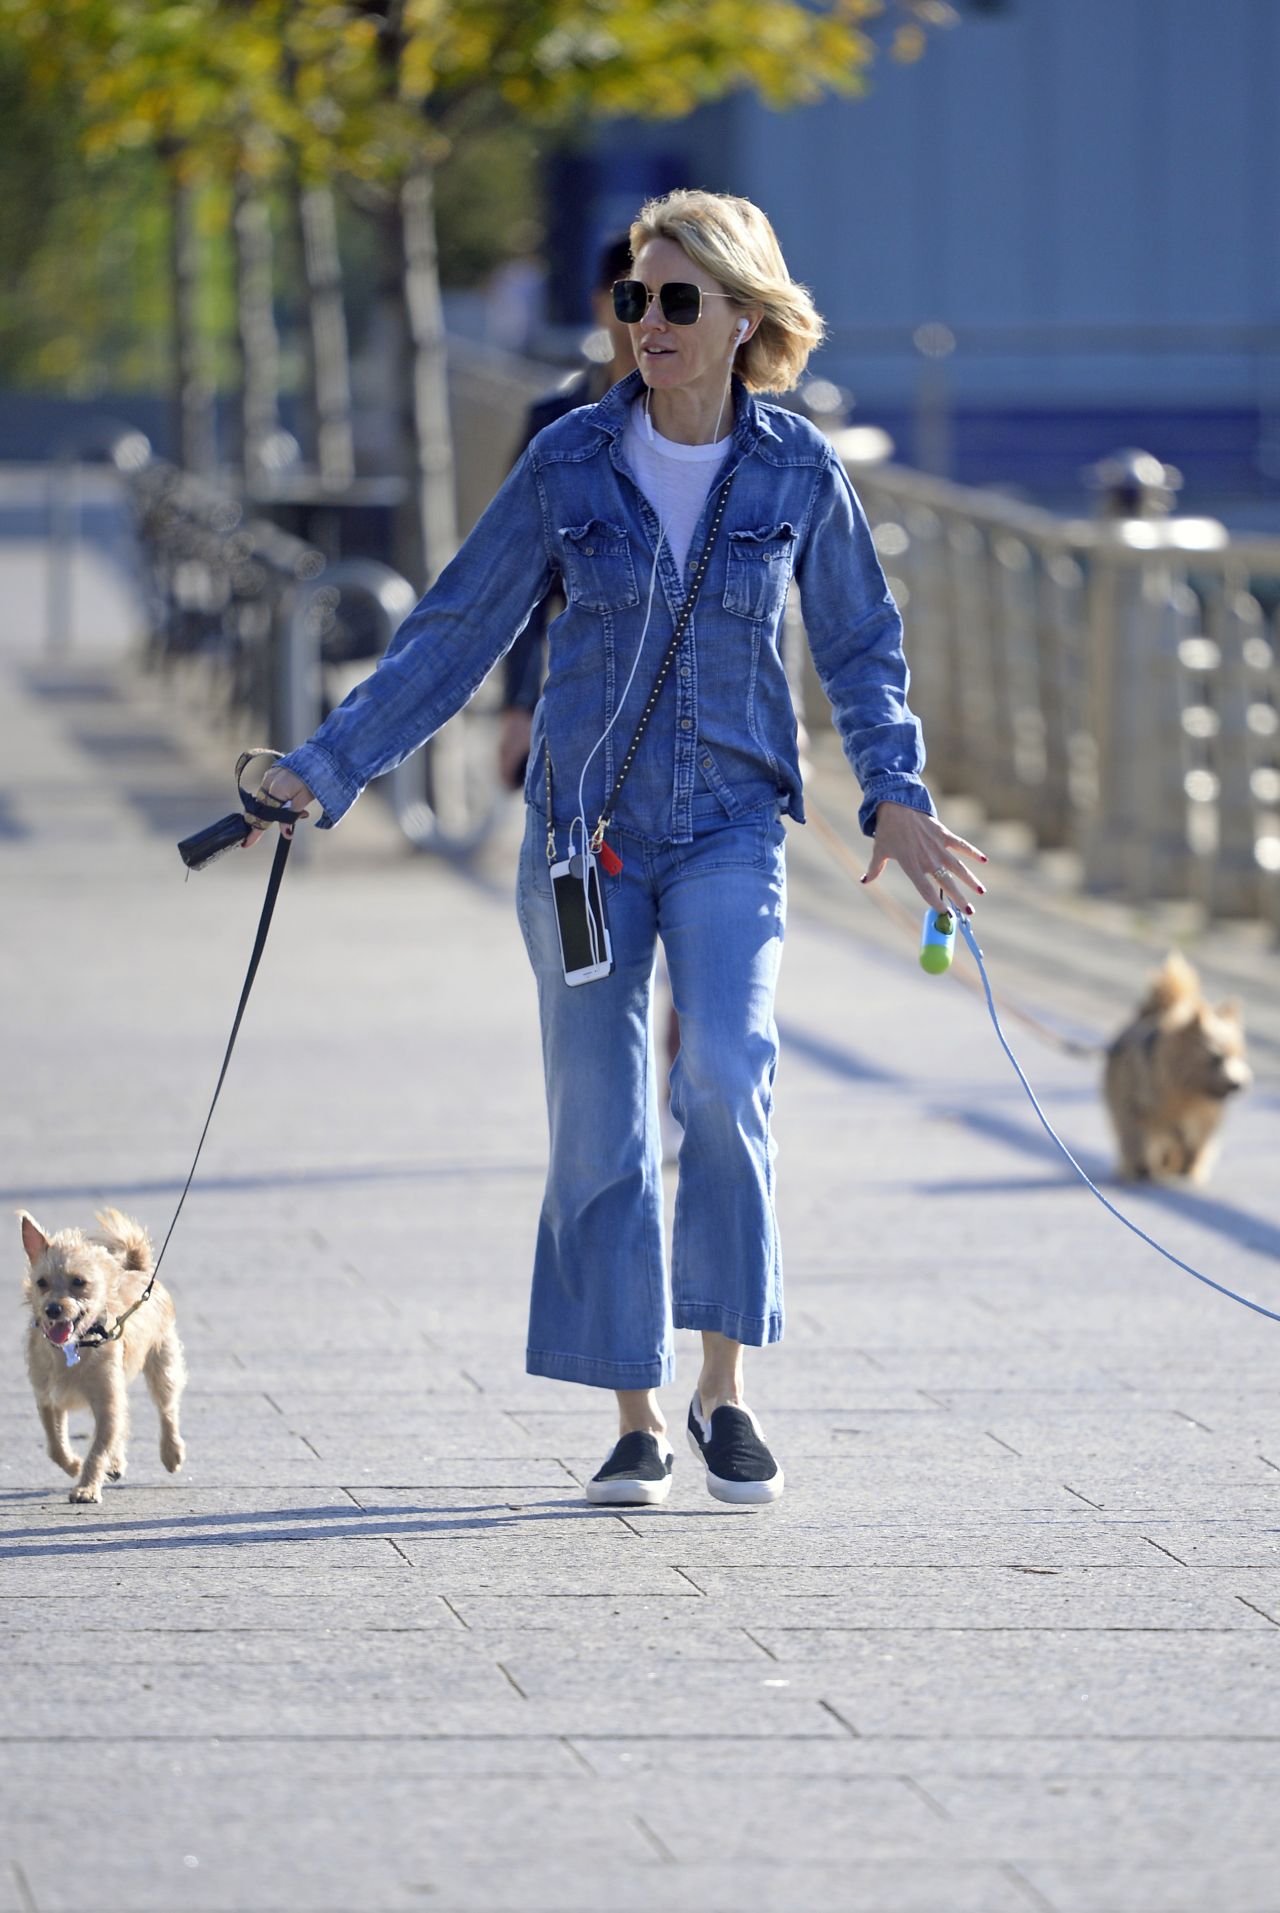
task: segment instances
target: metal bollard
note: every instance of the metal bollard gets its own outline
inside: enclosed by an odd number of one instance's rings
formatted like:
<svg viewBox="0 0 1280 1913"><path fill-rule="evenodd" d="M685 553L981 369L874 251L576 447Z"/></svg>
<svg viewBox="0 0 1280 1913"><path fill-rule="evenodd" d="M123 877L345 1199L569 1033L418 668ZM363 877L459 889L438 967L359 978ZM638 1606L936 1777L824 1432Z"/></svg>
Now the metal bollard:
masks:
<svg viewBox="0 0 1280 1913"><path fill-rule="evenodd" d="M70 454L61 454L49 468L47 496L49 567L47 576L46 653L50 659L65 660L72 648L74 608L74 574L80 531L79 483L77 466Z"/></svg>
<svg viewBox="0 0 1280 1913"><path fill-rule="evenodd" d="M323 717L322 636L344 594L363 598L373 610L377 639L371 650L381 657L417 598L410 583L391 568L371 559L339 559L326 566L320 575L295 587L282 604L278 641L275 647L273 697L274 709L273 734L279 737L285 750L295 749L315 731ZM309 855L310 839L304 830L295 840L295 850Z"/></svg>

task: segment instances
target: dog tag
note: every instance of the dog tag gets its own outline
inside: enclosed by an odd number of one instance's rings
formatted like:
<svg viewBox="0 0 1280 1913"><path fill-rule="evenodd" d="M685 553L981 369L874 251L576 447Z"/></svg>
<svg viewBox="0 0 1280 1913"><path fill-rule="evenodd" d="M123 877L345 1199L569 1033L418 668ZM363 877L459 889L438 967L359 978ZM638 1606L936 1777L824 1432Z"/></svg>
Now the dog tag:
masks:
<svg viewBox="0 0 1280 1913"><path fill-rule="evenodd" d="M79 1364L80 1359L79 1353L74 1338L70 1338L67 1342L61 1345L66 1364L69 1367Z"/></svg>

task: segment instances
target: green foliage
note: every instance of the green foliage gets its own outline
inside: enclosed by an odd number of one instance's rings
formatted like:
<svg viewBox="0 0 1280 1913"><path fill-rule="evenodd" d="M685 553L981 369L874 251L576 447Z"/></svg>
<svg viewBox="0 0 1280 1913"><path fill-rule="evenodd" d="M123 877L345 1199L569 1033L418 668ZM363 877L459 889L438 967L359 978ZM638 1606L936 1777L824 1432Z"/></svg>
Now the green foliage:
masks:
<svg viewBox="0 0 1280 1913"><path fill-rule="evenodd" d="M441 280L446 287L471 287L483 283L496 264L540 240L542 225L537 163L540 144L528 127L514 118L504 124L454 127L448 155L436 165L435 194Z"/></svg>
<svg viewBox="0 0 1280 1913"><path fill-rule="evenodd" d="M61 89L47 91L31 87L25 59L11 42L0 54L0 122L6 130L0 145L0 383L90 393L106 386L153 388L163 379L167 301L165 262L167 232L163 177L152 154L132 153L90 173L78 143L74 104Z"/></svg>
<svg viewBox="0 0 1280 1913"><path fill-rule="evenodd" d="M269 186L291 176L349 182L356 193L390 193L407 170L424 159L436 165L442 264L449 282L474 283L530 224L534 143L612 116L677 118L714 99L748 88L775 108L862 90L877 50L918 58L925 29L947 20L947 0L0 0L0 112L7 132L0 160L0 350L0 378L70 385L157 379L164 304L168 177L204 185L211 237L221 245L228 185L238 171ZM226 333L222 261L209 271L209 330Z"/></svg>

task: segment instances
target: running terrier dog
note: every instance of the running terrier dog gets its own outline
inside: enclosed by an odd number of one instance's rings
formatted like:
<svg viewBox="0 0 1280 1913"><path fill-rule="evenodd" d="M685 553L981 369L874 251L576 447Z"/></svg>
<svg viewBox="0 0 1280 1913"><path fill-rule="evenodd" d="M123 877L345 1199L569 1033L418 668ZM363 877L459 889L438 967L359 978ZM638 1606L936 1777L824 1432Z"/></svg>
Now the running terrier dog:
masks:
<svg viewBox="0 0 1280 1913"><path fill-rule="evenodd" d="M1216 1155L1216 1138L1227 1098L1252 1083L1239 1005L1231 1001L1214 1007L1205 1002L1196 971L1175 951L1155 974L1134 1017L1107 1049L1105 1095L1119 1144L1119 1175L1128 1181L1182 1177L1197 1183L1206 1180Z"/></svg>
<svg viewBox="0 0 1280 1913"><path fill-rule="evenodd" d="M20 1212L22 1240L29 1264L23 1292L32 1312L27 1344L27 1363L51 1458L77 1481L69 1497L73 1503L102 1501L102 1479L119 1480L125 1472L128 1425L127 1385L142 1371L161 1420L161 1462L171 1474L181 1467L185 1452L178 1421L178 1404L187 1376L171 1295L157 1280L146 1303L128 1318L118 1339L98 1340L140 1296L153 1266L152 1246L143 1227L113 1208L97 1213L100 1234L91 1237L72 1227L47 1235L27 1212ZM67 1446L67 1410L87 1407L94 1417L93 1439L83 1461Z"/></svg>

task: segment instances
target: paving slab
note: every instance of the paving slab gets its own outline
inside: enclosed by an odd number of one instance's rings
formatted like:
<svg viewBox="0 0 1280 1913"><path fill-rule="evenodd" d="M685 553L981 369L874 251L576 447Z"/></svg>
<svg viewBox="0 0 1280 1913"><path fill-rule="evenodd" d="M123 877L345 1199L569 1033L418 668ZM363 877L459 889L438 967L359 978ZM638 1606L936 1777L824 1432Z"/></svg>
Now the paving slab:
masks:
<svg viewBox="0 0 1280 1913"><path fill-rule="evenodd" d="M1229 1908L1231 1913L1271 1913L1276 1904L1275 1873L1267 1865L1235 1860L1203 1866L1194 1860L1185 1865L1136 1864L1131 1866L1087 1860L1074 1867L1030 1863L1019 1871L1030 1887L1048 1904L1067 1913L1202 1913L1206 1907Z"/></svg>

